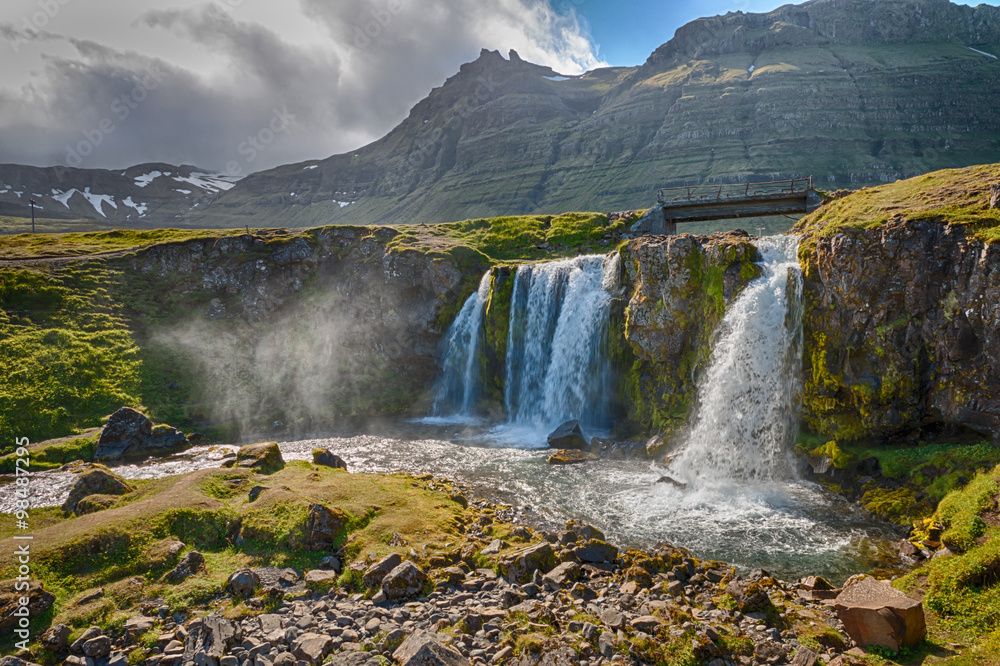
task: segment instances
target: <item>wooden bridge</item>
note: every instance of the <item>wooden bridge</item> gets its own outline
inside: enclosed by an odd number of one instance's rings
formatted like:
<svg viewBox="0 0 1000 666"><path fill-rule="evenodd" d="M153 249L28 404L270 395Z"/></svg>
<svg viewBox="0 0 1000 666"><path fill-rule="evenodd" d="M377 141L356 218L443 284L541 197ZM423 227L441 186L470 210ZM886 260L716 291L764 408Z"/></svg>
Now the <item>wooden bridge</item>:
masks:
<svg viewBox="0 0 1000 666"><path fill-rule="evenodd" d="M657 191L657 204L631 229L638 233L670 235L675 234L677 223L778 215L805 214L817 209L821 201L813 186L812 176L800 179L740 184L706 185L664 188Z"/></svg>

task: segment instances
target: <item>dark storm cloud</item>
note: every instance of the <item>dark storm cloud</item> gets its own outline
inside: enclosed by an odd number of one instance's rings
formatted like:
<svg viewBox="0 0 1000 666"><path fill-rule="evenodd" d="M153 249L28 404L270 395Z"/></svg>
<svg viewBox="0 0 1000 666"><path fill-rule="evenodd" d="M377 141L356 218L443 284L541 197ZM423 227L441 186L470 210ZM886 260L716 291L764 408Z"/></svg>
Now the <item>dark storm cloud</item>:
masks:
<svg viewBox="0 0 1000 666"><path fill-rule="evenodd" d="M145 12L132 27L168 33L212 56L204 67L180 65L109 45L35 30L32 41L63 47L64 55L43 55L41 71L18 90L0 88L0 162L116 168L144 161L194 164L219 171L235 165L241 173L352 149L381 135L405 117L407 109L484 48L516 48L522 56L570 73L600 64L574 16L555 12L541 0L429 0L418 3L413 0L303 0L300 10L329 36L326 43L297 43L296 36L238 18L220 4ZM0 25L0 36L9 41L28 37L12 24Z"/></svg>

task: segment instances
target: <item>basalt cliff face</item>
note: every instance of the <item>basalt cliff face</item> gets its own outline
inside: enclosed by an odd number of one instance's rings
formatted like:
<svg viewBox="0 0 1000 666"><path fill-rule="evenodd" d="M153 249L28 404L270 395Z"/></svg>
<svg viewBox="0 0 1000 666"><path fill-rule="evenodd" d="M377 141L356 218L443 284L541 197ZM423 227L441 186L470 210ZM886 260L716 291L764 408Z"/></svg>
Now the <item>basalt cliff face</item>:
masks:
<svg viewBox="0 0 1000 666"><path fill-rule="evenodd" d="M835 438L898 437L934 425L967 427L1000 438L1000 246L969 237L964 230L932 221L898 219L878 228L819 239L804 259L807 308L804 321L806 341L804 415L808 428Z"/></svg>

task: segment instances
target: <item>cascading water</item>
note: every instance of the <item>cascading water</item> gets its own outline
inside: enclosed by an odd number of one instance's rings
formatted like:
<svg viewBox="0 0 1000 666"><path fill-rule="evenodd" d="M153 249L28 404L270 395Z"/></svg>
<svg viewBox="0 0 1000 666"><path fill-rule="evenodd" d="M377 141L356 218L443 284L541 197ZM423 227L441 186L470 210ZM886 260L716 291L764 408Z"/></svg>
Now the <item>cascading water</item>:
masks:
<svg viewBox="0 0 1000 666"><path fill-rule="evenodd" d="M490 294L490 272L482 276L478 289L466 301L449 330L445 339L445 353L442 373L435 387L434 396L433 415L437 417L450 416L469 416L473 409L479 386L479 358L484 308Z"/></svg>
<svg viewBox="0 0 1000 666"><path fill-rule="evenodd" d="M601 256L592 256L518 267L511 302L505 373L505 406L510 424L547 428L569 419L578 419L587 427L606 428L610 417L609 401L610 369L607 352L610 305L618 271L617 254L611 260Z"/></svg>
<svg viewBox="0 0 1000 666"><path fill-rule="evenodd" d="M790 443L795 437L797 384L801 343L801 304L802 278L797 259L798 237L764 237L755 242L762 256L763 275L750 283L727 310L719 330L709 366L699 386L696 415L684 446L669 468L680 478L695 486L716 486L736 481L752 482L786 477L790 471L787 457Z"/></svg>

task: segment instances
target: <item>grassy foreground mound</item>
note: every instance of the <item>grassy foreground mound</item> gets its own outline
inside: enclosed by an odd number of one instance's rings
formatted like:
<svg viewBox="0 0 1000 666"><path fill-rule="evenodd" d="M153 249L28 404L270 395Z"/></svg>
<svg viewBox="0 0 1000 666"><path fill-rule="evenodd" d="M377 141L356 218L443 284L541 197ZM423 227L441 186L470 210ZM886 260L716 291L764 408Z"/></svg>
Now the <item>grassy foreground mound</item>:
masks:
<svg viewBox="0 0 1000 666"><path fill-rule="evenodd" d="M466 511L464 497L449 495L449 488L405 475L362 475L294 460L267 477L245 469L214 469L149 481L130 481L137 489L117 499L113 507L74 518L58 508L32 510L32 575L57 597L49 613L36 619L35 637L51 624L66 623L78 634L91 625L119 628L127 618L138 614L141 600L161 599L174 611L204 606L223 592L229 574L243 567L278 566L307 570L316 568L323 557L342 548L345 561L387 555L397 543L405 542L425 559L444 550L446 544L461 541L461 517ZM310 552L305 543L308 513L312 504L319 504L344 518L344 529L330 549ZM165 576L185 553L195 549L205 557L205 570L178 583L172 582ZM11 549L0 554L0 579L14 578L16 565ZM4 521L0 535L5 540L14 534L13 521ZM256 484L269 488L251 501L248 493ZM9 654L11 645L3 643L0 652ZM345 582L350 584L352 574L346 573Z"/></svg>

